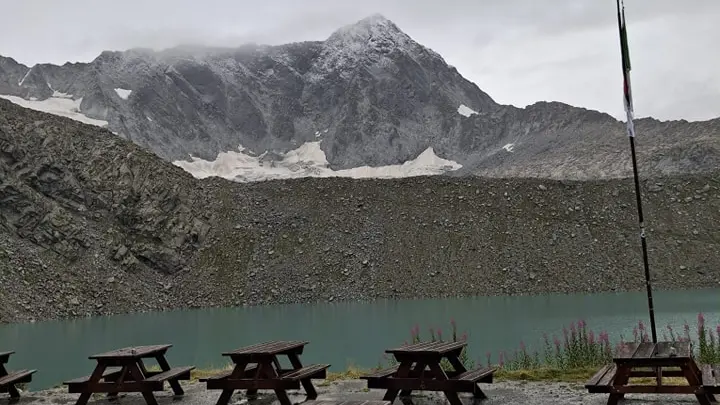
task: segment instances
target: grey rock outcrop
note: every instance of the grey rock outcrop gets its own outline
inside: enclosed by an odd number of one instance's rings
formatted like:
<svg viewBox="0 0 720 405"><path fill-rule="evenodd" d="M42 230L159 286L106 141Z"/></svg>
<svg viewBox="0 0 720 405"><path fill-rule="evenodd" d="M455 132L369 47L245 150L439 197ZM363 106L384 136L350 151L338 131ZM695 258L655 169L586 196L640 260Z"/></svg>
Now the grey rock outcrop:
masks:
<svg viewBox="0 0 720 405"><path fill-rule="evenodd" d="M145 150L102 129L65 118L29 110L0 99L0 286L0 322L20 321L181 308L351 300L561 292L595 292L644 288L632 181L628 179L595 181L431 177L357 180L337 178L284 180L240 184L214 178L200 180ZM657 289L719 286L720 172L666 177L643 181L651 267Z"/></svg>
<svg viewBox="0 0 720 405"><path fill-rule="evenodd" d="M255 155L270 151L267 157L294 149L306 142L319 140L332 169L398 164L414 158L430 146L441 157L459 162L464 168L453 175L475 174L498 177L536 177L579 179L623 177L631 174L624 124L605 114L554 102L541 102L521 109L500 104L463 77L438 54L414 41L393 23L378 14L336 31L327 40L272 46L250 44L235 48L210 48L183 46L157 52L145 49L103 53L90 63L42 64L30 68L0 56L0 93L42 100L57 92L81 99L80 111L89 117L107 121L110 130L170 161L188 159L190 155L213 161L219 153L237 149L240 144ZM703 172L720 166L720 120L692 123L682 121L664 122L645 118L637 123L639 159L645 176ZM465 117L457 112L461 104L476 112Z"/></svg>

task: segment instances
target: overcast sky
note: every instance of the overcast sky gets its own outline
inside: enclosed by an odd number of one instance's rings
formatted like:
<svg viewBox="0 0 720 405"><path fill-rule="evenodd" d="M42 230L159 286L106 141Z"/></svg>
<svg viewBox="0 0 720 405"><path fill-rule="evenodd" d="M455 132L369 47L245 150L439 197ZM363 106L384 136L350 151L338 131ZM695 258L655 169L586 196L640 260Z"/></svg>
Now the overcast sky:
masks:
<svg viewBox="0 0 720 405"><path fill-rule="evenodd" d="M232 46L251 41L272 44L304 40L322 40L339 27L374 13L382 13L417 41L441 54L446 60L498 102L522 107L540 100L553 100L607 112L619 118L623 116L619 44L614 0L198 0L0 0L0 54L29 65L40 62L90 61L104 49L121 50L137 46L162 48L184 43L199 43ZM701 120L720 116L720 0L625 0L632 65L632 78L636 115L665 119Z"/></svg>

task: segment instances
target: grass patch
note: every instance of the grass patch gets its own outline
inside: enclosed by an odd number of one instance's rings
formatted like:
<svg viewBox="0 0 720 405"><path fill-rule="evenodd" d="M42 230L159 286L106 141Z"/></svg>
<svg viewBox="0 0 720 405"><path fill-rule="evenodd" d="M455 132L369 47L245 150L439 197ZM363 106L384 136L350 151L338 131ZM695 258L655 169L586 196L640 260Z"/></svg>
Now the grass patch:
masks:
<svg viewBox="0 0 720 405"><path fill-rule="evenodd" d="M229 364L222 368L200 369L195 369L191 371L191 377L190 382L196 382L201 379L211 377L218 374L225 372L232 369L232 365Z"/></svg>

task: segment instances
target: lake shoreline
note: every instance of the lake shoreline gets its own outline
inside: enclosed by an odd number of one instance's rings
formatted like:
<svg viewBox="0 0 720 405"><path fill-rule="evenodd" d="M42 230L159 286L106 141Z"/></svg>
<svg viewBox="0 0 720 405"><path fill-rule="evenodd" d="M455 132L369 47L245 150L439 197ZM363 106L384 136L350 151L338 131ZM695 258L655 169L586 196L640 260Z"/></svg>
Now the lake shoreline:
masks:
<svg viewBox="0 0 720 405"><path fill-rule="evenodd" d="M394 294L389 294L369 299L345 299L332 297L328 299L304 300L288 302L246 303L235 305L220 302L202 306L194 305L153 305L153 302L143 304L144 308L130 308L118 310L105 310L101 313L88 312L84 313L71 312L67 313L48 314L47 316L37 317L19 312L10 317L0 316L0 325L4 325L48 321L61 321L106 316L158 313L182 310L213 309L225 309L253 307L267 307L300 304L306 304L310 305L332 303L371 303L386 300L419 300L469 298L504 297L560 296L586 293L590 294L645 293L645 284L643 282L629 288L595 289L589 289L580 291L566 290L548 290L524 292L518 292L476 295L470 294L432 293L422 295ZM687 285L669 286L661 282L653 286L653 292L696 291L719 289L720 284L711 286L701 283L691 283Z"/></svg>

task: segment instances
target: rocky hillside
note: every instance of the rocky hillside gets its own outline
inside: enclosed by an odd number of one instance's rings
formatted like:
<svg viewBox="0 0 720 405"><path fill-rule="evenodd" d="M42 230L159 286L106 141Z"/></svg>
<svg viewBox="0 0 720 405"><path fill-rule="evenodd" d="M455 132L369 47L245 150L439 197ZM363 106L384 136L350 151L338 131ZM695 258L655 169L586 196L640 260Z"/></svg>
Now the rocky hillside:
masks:
<svg viewBox="0 0 720 405"><path fill-rule="evenodd" d="M240 145L249 154L273 161L309 142L318 142L332 170L399 164L415 158L430 147L439 156L459 163L464 167L452 175L476 174L499 177L536 177L574 179L622 177L631 174L624 125L608 115L563 104L541 102L523 109L497 104L476 85L465 79L437 53L419 44L384 17L376 15L339 29L325 40L274 46L248 44L234 49L181 47L158 52L145 49L103 53L90 63L42 64L29 67L0 56L0 95L20 103L58 112L61 106L80 119L90 120L170 161L188 160L190 155L212 161L222 152L237 151ZM638 121L638 149L645 176L703 172L720 167L720 120L692 123L682 121L664 122L647 119Z"/></svg>
<svg viewBox="0 0 720 405"><path fill-rule="evenodd" d="M102 129L64 118L22 108L0 99L0 286L0 321L5 322L184 307L240 305L404 297L618 290L644 288L631 180L571 182L542 180L422 177L391 180L303 179L240 184L217 179L199 180L141 148ZM667 177L644 182L651 264L658 288L719 286L720 280L720 232L720 177L715 174Z"/></svg>

